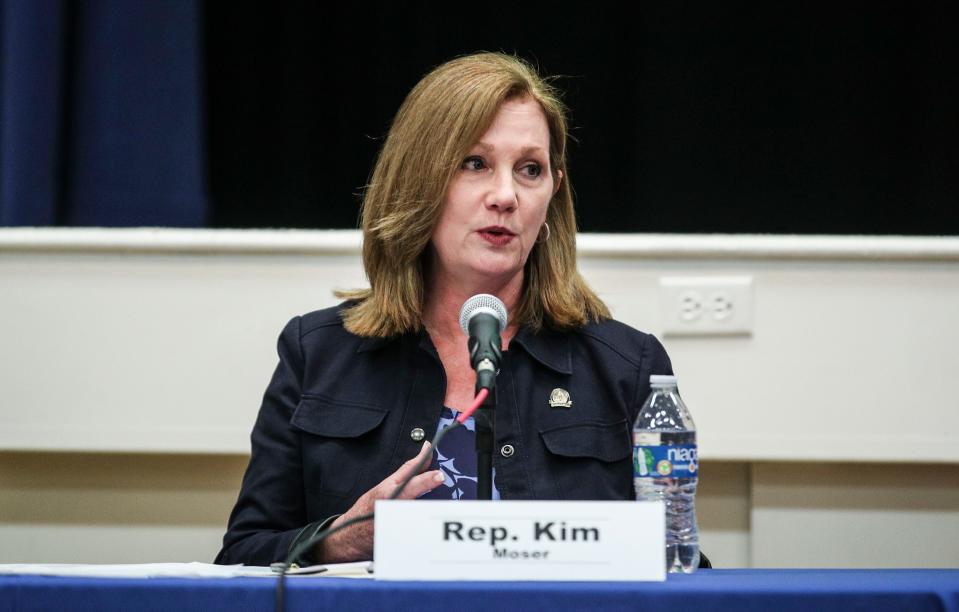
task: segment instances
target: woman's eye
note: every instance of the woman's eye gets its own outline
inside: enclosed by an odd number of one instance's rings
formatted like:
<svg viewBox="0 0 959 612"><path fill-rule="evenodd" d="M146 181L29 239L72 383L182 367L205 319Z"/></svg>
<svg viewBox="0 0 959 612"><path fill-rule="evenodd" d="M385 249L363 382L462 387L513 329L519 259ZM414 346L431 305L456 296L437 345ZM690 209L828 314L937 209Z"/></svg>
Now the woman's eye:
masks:
<svg viewBox="0 0 959 612"><path fill-rule="evenodd" d="M540 176L542 172L542 169L540 165L536 163L530 163L520 168L525 176L533 178Z"/></svg>
<svg viewBox="0 0 959 612"><path fill-rule="evenodd" d="M466 158L463 162L461 168L468 170L481 170L485 168L485 164L482 158L475 156L471 156Z"/></svg>

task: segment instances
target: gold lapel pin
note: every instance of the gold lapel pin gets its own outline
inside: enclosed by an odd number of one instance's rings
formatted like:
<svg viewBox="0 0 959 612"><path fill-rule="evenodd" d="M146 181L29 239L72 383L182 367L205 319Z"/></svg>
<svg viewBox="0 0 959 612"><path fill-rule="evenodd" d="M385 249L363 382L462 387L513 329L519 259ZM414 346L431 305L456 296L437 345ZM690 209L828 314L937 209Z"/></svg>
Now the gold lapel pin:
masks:
<svg viewBox="0 0 959 612"><path fill-rule="evenodd" d="M570 408L572 404L569 393L565 389L559 388L552 389L549 399L549 405L554 408L561 407Z"/></svg>

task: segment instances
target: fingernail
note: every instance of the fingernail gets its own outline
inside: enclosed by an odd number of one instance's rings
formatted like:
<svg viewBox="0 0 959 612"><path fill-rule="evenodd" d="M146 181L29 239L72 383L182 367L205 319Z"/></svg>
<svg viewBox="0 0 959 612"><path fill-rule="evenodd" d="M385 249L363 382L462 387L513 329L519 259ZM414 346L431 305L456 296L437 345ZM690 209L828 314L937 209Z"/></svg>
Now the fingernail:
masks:
<svg viewBox="0 0 959 612"><path fill-rule="evenodd" d="M434 477L434 481L437 482L441 482L445 481L445 476L441 471L437 471L437 472Z"/></svg>
<svg viewBox="0 0 959 612"><path fill-rule="evenodd" d="M429 448L430 444L430 442L426 440L421 448L421 452L426 449Z"/></svg>

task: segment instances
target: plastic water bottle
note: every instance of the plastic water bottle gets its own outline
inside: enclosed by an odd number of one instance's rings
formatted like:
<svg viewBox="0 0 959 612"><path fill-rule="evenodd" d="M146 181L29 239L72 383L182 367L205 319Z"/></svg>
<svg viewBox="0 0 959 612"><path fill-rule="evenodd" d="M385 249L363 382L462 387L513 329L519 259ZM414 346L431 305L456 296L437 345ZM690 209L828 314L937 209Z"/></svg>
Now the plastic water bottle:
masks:
<svg viewBox="0 0 959 612"><path fill-rule="evenodd" d="M695 509L695 497L698 475L698 464L695 425L688 410L679 395L675 376L652 375L650 379L651 393L641 409L634 427L634 483L637 499L641 501L664 500L666 511L666 568L668 572L690 573L698 568L700 557Z"/></svg>

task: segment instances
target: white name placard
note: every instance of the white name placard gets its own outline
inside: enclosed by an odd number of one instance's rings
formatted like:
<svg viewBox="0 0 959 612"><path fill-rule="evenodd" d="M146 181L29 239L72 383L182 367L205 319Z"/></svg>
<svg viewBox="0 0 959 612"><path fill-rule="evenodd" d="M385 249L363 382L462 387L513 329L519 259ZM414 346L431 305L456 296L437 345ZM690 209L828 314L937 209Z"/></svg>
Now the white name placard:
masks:
<svg viewBox="0 0 959 612"><path fill-rule="evenodd" d="M377 501L375 507L374 550L374 578L387 580L429 580L650 581L665 581L665 523L663 502L446 501L411 500L407 501Z"/></svg>

